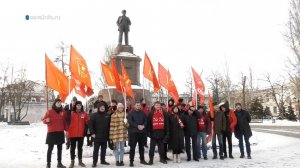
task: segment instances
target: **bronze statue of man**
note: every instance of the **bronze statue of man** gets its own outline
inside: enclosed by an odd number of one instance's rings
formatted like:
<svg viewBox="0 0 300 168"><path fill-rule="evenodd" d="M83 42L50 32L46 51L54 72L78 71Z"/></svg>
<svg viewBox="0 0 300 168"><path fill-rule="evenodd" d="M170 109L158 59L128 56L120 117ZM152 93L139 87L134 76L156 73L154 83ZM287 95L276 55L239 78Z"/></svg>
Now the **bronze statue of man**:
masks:
<svg viewBox="0 0 300 168"><path fill-rule="evenodd" d="M126 16L126 10L122 10L122 16L119 16L117 22L119 34L119 38L118 43L120 45L122 44L122 40L123 34L124 32L125 40L125 45L128 45L128 33L130 29L131 22L129 18L129 17Z"/></svg>

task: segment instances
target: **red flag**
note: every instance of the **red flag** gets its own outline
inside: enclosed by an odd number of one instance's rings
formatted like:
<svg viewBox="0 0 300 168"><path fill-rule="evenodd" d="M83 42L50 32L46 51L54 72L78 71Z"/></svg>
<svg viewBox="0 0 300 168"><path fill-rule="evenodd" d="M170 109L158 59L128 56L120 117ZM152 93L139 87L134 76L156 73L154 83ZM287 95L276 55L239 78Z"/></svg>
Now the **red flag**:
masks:
<svg viewBox="0 0 300 168"><path fill-rule="evenodd" d="M169 86L168 91L170 95L174 98L175 103L177 103L179 98L179 95L175 84L171 76L170 72L168 72L168 75L170 80L169 84L170 82Z"/></svg>
<svg viewBox="0 0 300 168"><path fill-rule="evenodd" d="M200 76L193 68L192 66L192 72L194 81L195 87L198 93L201 94L202 91L202 95L205 91L205 87L203 82Z"/></svg>
<svg viewBox="0 0 300 168"><path fill-rule="evenodd" d="M160 85L164 87L164 88L168 90L168 94L172 96L174 99L174 100L176 104L179 98L179 95L175 84L173 80L172 79L170 72L165 69L159 62L158 65L158 73L159 81Z"/></svg>
<svg viewBox="0 0 300 168"><path fill-rule="evenodd" d="M135 99L134 93L133 93L131 85L131 80L130 80L126 70L121 60L121 65L122 73L123 77L122 75L123 80L123 84L122 84L125 89L127 96L128 94L131 98Z"/></svg>
<svg viewBox="0 0 300 168"><path fill-rule="evenodd" d="M163 87L168 90L169 86L169 77L168 72L159 62L158 65L158 76L159 84Z"/></svg>
<svg viewBox="0 0 300 168"><path fill-rule="evenodd" d="M45 68L46 84L48 87L58 92L62 101L64 102L66 98L69 94L69 81L68 77L61 72L52 62L45 53ZM70 84L70 88L72 88L74 87L74 83L71 82Z"/></svg>
<svg viewBox="0 0 300 168"><path fill-rule="evenodd" d="M72 45L71 44L70 53L70 62L69 66L72 77L73 78L79 81L83 84L86 85L86 90L83 90L84 93L85 91L85 95L89 96L93 94L93 92L90 75L88 69L85 59L78 53Z"/></svg>
<svg viewBox="0 0 300 168"><path fill-rule="evenodd" d="M211 118L214 118L214 112L213 101L211 96L209 92L208 95L209 96L208 99L210 100L208 100L210 112Z"/></svg>
<svg viewBox="0 0 300 168"><path fill-rule="evenodd" d="M123 94L123 90L121 86L119 75L118 71L117 70L116 64L114 59L112 59L111 62L111 67L115 81L116 90Z"/></svg>
<svg viewBox="0 0 300 168"><path fill-rule="evenodd" d="M102 63L101 62L102 71L106 80L106 84L109 86L115 86L115 77L114 77L112 69L107 65Z"/></svg>
<svg viewBox="0 0 300 168"><path fill-rule="evenodd" d="M158 92L159 90L159 83L158 83L156 75L154 69L150 60L146 52L145 53L144 62L143 73L144 77L152 82L154 87L154 92Z"/></svg>
<svg viewBox="0 0 300 168"><path fill-rule="evenodd" d="M75 88L74 86L75 93L79 95L84 98L86 97L85 87L86 85L78 80L74 79L73 79L75 83Z"/></svg>

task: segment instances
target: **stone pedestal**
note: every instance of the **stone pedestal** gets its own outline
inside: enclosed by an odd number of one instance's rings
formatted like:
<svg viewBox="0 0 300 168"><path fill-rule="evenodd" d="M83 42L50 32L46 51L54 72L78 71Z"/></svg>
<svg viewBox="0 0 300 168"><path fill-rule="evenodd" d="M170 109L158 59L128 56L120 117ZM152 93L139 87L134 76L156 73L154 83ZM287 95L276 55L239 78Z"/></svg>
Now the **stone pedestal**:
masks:
<svg viewBox="0 0 300 168"><path fill-rule="evenodd" d="M141 58L133 53L133 47L129 45L119 45L115 48L115 52L112 57L115 59L117 68L119 74L122 74L121 65L121 60L125 67L131 81L132 85L132 89L135 95L135 100L138 101L142 98L143 98L143 89L140 83L140 66ZM113 87L108 88L110 89L104 89L99 93L103 95L105 101L110 101L109 98L108 91L110 92L111 96L111 98L117 100L115 101L124 103L124 99L122 94L116 91L117 90ZM147 103L150 104L151 99L149 90L144 89L144 92ZM134 103L134 100L132 100L132 103ZM129 97L128 95L127 98Z"/></svg>
<svg viewBox="0 0 300 168"><path fill-rule="evenodd" d="M102 89L100 92L101 95L103 95L104 100L108 102L110 102L108 91L110 92L111 98L111 99L115 99L118 102L124 103L124 99L122 94L118 92L117 92L115 88L110 88L106 89ZM135 96L135 100L133 100L131 99L132 104L134 104L134 101L139 101L142 97L143 99L143 89L141 88L135 88L131 89L133 90ZM148 105L151 104L150 91L145 89L144 92L146 102ZM130 98L128 95L127 98Z"/></svg>

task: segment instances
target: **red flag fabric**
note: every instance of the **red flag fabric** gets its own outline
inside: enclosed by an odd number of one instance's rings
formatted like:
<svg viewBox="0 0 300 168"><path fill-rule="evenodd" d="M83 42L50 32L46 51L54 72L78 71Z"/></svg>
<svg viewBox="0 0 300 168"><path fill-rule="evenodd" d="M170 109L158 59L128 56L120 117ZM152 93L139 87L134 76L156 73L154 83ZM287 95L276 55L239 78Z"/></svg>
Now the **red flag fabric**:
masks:
<svg viewBox="0 0 300 168"><path fill-rule="evenodd" d="M134 93L131 86L131 81L127 73L126 69L123 64L121 60L122 77L123 79L123 84L122 84L126 92L126 94L130 96L131 98L135 99Z"/></svg>
<svg viewBox="0 0 300 168"><path fill-rule="evenodd" d="M69 81L68 77L61 72L52 62L45 53L45 69L46 85L50 88L58 92L62 101L64 102L66 98L69 94ZM75 87L74 86L74 83L71 82L70 87L71 88Z"/></svg>
<svg viewBox="0 0 300 168"><path fill-rule="evenodd" d="M115 81L116 90L121 93L123 94L123 90L120 81L121 83L120 79L119 74L117 70L116 64L114 59L112 59L111 62L111 67Z"/></svg>
<svg viewBox="0 0 300 168"><path fill-rule="evenodd" d="M160 85L164 87L164 88L168 90L168 94L172 96L170 97L173 97L176 104L178 102L179 96L176 86L171 76L170 72L165 69L159 62L158 64L158 73L159 81Z"/></svg>
<svg viewBox="0 0 300 168"><path fill-rule="evenodd" d="M159 85L154 69L152 64L146 52L145 51L144 62L143 73L144 77L152 82L154 88L154 92L157 93L159 90Z"/></svg>
<svg viewBox="0 0 300 168"><path fill-rule="evenodd" d="M85 84L79 81L80 80L73 79L75 82L75 88L74 86L75 93L79 95L84 98L86 97L85 88Z"/></svg>
<svg viewBox="0 0 300 168"><path fill-rule="evenodd" d="M115 77L114 77L112 69L107 65L102 63L101 62L102 71L104 75L106 82L107 85L110 86L115 86Z"/></svg>
<svg viewBox="0 0 300 168"><path fill-rule="evenodd" d="M205 91L205 87L203 82L199 74L195 71L193 67L192 66L192 71L195 87L196 89L199 94L202 92L202 95Z"/></svg>
<svg viewBox="0 0 300 168"><path fill-rule="evenodd" d="M208 100L210 112L211 118L214 118L214 112L213 101L211 96L209 92L208 95L209 96L208 99L210 100Z"/></svg>
<svg viewBox="0 0 300 168"><path fill-rule="evenodd" d="M90 75L88 69L85 59L81 56L79 52L78 53L72 45L71 44L70 53L70 62L69 66L72 77L73 78L79 81L85 85L87 86L86 90L82 90L85 92L85 95L90 96L94 93L93 92Z"/></svg>
<svg viewBox="0 0 300 168"><path fill-rule="evenodd" d="M158 65L158 76L159 84L163 87L168 90L169 86L169 77L168 72L159 62Z"/></svg>

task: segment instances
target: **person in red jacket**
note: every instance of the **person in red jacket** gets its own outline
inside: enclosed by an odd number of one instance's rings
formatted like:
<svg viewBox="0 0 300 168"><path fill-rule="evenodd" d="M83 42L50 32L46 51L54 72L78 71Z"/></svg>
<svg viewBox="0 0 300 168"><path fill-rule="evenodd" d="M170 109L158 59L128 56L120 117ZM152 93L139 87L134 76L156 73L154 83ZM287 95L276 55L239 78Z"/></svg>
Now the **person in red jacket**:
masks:
<svg viewBox="0 0 300 168"><path fill-rule="evenodd" d="M70 138L71 146L70 153L71 159L71 163L69 167L69 168L73 168L74 166L75 153L76 143L77 145L78 155L79 165L83 167L85 167L85 165L82 161L82 150L85 131L85 128L88 124L88 113L83 111L83 106L81 101L77 101L73 110L71 113L71 119L69 129L68 127L67 137Z"/></svg>
<svg viewBox="0 0 300 168"><path fill-rule="evenodd" d="M62 108L61 100L59 99L55 99L51 109L47 111L42 120L44 124L47 124L47 129L48 129L46 141L46 144L48 144L47 159L47 164L46 168L50 168L51 166L51 155L55 144L56 146L57 144L57 158L58 162L57 167L60 168L67 168L61 163L62 157L62 144L65 143L65 139L64 130L66 130L66 115Z"/></svg>
<svg viewBox="0 0 300 168"><path fill-rule="evenodd" d="M224 112L226 120L226 128L224 132L223 133L223 146L224 158L227 158L226 140L226 138L228 142L229 154L229 158L234 159L233 155L232 154L232 133L234 133L236 124L237 124L237 119L233 110L229 108L229 104L227 100L225 103L221 104L220 105L220 110Z"/></svg>

